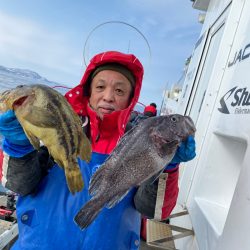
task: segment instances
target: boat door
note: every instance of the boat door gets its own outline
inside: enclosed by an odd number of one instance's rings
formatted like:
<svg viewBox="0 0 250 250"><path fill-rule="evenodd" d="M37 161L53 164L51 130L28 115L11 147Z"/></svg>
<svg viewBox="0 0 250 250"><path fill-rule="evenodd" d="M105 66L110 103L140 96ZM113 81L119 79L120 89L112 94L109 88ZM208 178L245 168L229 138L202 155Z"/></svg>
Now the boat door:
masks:
<svg viewBox="0 0 250 250"><path fill-rule="evenodd" d="M218 58L218 55L222 38L224 33L226 23L230 9L230 4L211 27L206 31L204 33L203 37L206 37L204 43L200 59L196 58L196 63L198 64L193 81L192 86L189 86L190 90L190 94L188 95L187 102L184 106L185 108L183 111L185 115L191 116L197 128L196 138L200 139L196 140L197 148L197 155L196 160L199 156L198 155L202 147L203 141L210 118L209 112L205 116L202 112L203 105L213 107L216 96L213 96L213 102L210 101L204 102L206 95L212 95L206 91L209 85L213 86L214 85L211 81L212 74L217 74L217 83L215 87L214 93L217 94L223 73L223 68L225 68L229 52L229 49L224 51L223 56ZM196 166L193 160L192 162L184 164L180 182L180 191L178 201L181 206L185 207L187 202L193 179L195 174ZM218 69L220 70L220 74L218 74ZM188 80L187 84L191 85ZM187 88L185 85L183 89Z"/></svg>

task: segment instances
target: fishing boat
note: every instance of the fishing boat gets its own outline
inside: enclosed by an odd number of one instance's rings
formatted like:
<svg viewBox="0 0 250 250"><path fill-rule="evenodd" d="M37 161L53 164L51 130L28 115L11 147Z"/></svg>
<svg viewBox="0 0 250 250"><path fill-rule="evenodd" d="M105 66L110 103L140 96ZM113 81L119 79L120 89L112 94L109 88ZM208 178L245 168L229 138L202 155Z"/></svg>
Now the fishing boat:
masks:
<svg viewBox="0 0 250 250"><path fill-rule="evenodd" d="M181 172L179 182L180 191L177 205L172 213L170 221L173 236L153 240L149 244L165 249L163 243L169 240L174 240L176 250L244 250L249 249L250 243L250 208L250 168L249 164L250 160L250 70L250 1L244 0L193 0L193 8L200 10L199 21L203 23L200 36L195 45L185 74L185 78L173 112L192 116L197 128L196 136L197 154L195 159L187 163L181 165Z"/></svg>

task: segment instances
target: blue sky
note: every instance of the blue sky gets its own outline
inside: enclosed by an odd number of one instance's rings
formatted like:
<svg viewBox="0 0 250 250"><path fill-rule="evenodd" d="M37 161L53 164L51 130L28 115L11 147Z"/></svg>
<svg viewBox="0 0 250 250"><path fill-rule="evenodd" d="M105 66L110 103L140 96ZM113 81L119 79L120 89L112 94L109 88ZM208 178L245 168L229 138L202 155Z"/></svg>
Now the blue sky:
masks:
<svg viewBox="0 0 250 250"><path fill-rule="evenodd" d="M95 54L107 50L117 50L135 54L141 61L145 68L145 72L140 101L146 104L154 102L160 107L164 88L176 82L181 76L186 58L190 56L201 31L201 26L198 22L199 11L193 9L191 0L109 0L105 1L97 0L34 0L1 0L0 5L0 66L29 69L35 71L49 80L72 86L78 84L86 67L85 63ZM143 37L145 37L150 46L151 56L146 42ZM143 35L136 31L137 28Z"/></svg>

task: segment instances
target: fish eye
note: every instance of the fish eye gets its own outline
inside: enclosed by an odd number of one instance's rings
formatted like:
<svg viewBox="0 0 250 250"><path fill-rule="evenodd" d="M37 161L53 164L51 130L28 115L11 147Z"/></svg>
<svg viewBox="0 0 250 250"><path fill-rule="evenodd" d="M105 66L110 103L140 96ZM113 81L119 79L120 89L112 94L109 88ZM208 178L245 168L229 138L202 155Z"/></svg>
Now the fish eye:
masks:
<svg viewBox="0 0 250 250"><path fill-rule="evenodd" d="M177 122L177 118L174 116L172 116L171 119L172 122Z"/></svg>
<svg viewBox="0 0 250 250"><path fill-rule="evenodd" d="M24 85L19 85L15 88L20 88L24 87Z"/></svg>

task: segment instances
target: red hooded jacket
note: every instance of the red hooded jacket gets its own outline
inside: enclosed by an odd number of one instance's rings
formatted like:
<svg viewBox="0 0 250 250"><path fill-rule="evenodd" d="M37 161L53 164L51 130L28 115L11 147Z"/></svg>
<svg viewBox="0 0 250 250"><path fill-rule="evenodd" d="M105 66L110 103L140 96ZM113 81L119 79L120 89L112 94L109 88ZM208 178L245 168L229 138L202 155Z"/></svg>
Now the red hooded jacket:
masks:
<svg viewBox="0 0 250 250"><path fill-rule="evenodd" d="M81 80L80 84L68 92L65 96L68 101L72 106L75 111L81 116L88 116L90 120L91 126L91 137L92 149L94 152L108 154L113 150L117 143L119 139L124 133L126 126L130 116L131 112L138 100L142 83L143 73L143 67L139 61L134 55L130 54L129 55L114 51L109 51L97 55L91 60ZM128 108L105 115L104 116L103 121L97 116L96 112L91 109L88 104L89 100L89 96L88 96L83 92L88 83L88 80L92 72L99 66L108 63L118 63L128 68L133 74L135 78L136 83L135 84L134 96Z"/></svg>

